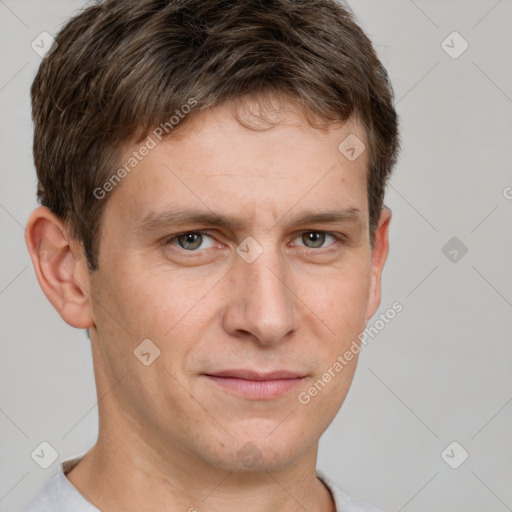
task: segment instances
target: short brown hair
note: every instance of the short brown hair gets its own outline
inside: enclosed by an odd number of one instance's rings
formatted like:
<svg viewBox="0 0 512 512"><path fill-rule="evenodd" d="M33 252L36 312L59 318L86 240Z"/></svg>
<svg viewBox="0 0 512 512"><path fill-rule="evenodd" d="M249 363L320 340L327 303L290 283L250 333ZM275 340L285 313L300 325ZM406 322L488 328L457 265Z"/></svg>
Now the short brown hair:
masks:
<svg viewBox="0 0 512 512"><path fill-rule="evenodd" d="M73 237L82 242L90 271L98 269L98 251L101 216L106 200L98 200L93 193L111 177L128 142L142 141L152 128L169 121L170 116L193 98L196 106L169 135L203 110L229 101L250 97L284 96L299 105L313 126L315 118L326 125L357 118L364 129L369 161L367 185L368 191L370 237L372 243L382 208L386 182L396 161L399 148L398 120L393 104L393 91L386 71L379 60L369 39L355 21L350 9L333 0L106 0L96 2L68 21L59 33L51 52L42 62L31 88L34 135L33 150L38 179L37 195L39 202L65 221Z"/></svg>

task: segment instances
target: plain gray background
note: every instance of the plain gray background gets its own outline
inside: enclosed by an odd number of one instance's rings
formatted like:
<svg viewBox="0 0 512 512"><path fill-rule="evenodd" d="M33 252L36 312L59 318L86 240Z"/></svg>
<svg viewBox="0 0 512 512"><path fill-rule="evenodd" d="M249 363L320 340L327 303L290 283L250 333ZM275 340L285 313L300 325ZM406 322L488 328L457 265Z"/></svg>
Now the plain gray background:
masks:
<svg viewBox="0 0 512 512"><path fill-rule="evenodd" d="M350 493L374 504L386 511L512 511L512 268L512 30L512 1L354 0L349 2L392 77L401 124L403 149L385 200L393 211L390 254L384 274L381 313L399 300L404 310L363 348L356 376L346 402L321 441L319 467ZM0 308L2 325L0 407L0 511L19 510L56 470L58 461L43 470L31 458L32 451L44 440L54 446L62 460L83 452L94 444L97 433L97 409L89 344L84 333L65 324L39 289L24 241L24 227L35 202L36 179L31 154L32 130L29 107L29 88L41 59L30 46L41 32L57 33L62 23L85 3L81 1L0 0L0 106L1 110L0 265ZM456 469L449 467L461 461L465 449L470 457ZM442 247L454 236L459 246ZM464 40L470 45L460 56ZM468 249L462 258L461 243ZM441 456L447 445L456 444Z"/></svg>

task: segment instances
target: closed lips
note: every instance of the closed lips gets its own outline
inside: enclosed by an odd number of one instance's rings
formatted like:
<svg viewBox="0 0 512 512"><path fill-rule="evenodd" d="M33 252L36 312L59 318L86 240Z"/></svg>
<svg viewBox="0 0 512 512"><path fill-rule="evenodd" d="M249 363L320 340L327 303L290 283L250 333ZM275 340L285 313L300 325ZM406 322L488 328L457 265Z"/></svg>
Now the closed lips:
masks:
<svg viewBox="0 0 512 512"><path fill-rule="evenodd" d="M226 370L218 372L205 374L209 376L223 378L232 378L256 381L282 380L297 379L305 378L305 374L302 374L285 370L274 371L267 373L262 373L251 370L239 369L241 370Z"/></svg>

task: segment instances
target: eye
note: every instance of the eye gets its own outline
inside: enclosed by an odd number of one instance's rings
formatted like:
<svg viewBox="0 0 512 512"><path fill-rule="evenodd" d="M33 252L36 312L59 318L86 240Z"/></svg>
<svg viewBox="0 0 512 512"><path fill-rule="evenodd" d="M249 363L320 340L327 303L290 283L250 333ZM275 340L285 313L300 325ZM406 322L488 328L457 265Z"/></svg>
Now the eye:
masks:
<svg viewBox="0 0 512 512"><path fill-rule="evenodd" d="M210 245L201 248L206 249L210 248L214 246L214 242L212 237L205 233L200 231L192 231L174 235L165 241L165 244L174 245L177 243L180 248L189 251L195 251L200 248L206 238L211 240Z"/></svg>
<svg viewBox="0 0 512 512"><path fill-rule="evenodd" d="M329 237L335 241L328 245L332 245L337 241L341 240L341 235L338 236L334 234L329 232L317 231L309 231L301 234L299 238L305 246L311 249L315 249L322 248L323 245Z"/></svg>
<svg viewBox="0 0 512 512"><path fill-rule="evenodd" d="M177 248L189 252L200 252L200 249L205 250L215 247L215 241L212 236L202 231L190 231L171 236L165 240L164 244L173 246ZM296 239L300 239L302 245L309 249L321 249L329 247L344 239L343 235L330 232L318 231L308 231L300 234ZM330 238L332 242L326 245Z"/></svg>

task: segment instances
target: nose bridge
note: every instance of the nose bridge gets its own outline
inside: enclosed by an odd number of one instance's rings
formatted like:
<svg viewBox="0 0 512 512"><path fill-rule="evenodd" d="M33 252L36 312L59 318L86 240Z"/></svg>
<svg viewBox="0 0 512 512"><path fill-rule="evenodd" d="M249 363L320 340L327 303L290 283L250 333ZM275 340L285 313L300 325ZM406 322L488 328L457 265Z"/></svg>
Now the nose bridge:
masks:
<svg viewBox="0 0 512 512"><path fill-rule="evenodd" d="M259 256L251 262L246 261L242 256L235 261L233 299L228 306L226 327L233 335L236 331L239 336L242 331L252 334L262 344L270 344L278 342L296 327L295 297L293 293L289 282L290 278L286 263L277 247L269 241L265 246Z"/></svg>

